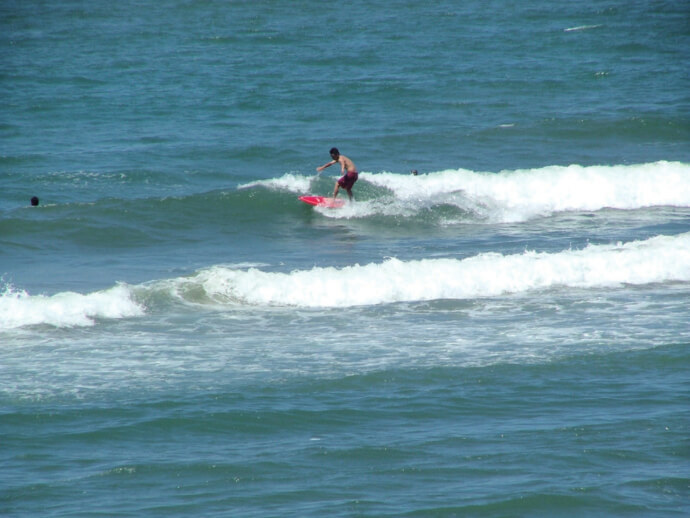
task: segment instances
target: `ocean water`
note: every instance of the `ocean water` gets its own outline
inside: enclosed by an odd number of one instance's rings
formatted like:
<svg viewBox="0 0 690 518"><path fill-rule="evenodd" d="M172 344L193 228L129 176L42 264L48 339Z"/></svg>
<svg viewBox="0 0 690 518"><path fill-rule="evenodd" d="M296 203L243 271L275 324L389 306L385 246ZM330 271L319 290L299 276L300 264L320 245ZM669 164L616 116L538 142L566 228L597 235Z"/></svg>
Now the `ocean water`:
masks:
<svg viewBox="0 0 690 518"><path fill-rule="evenodd" d="M173 0L172 1L5 1L0 6L0 505L2 516L138 516L678 517L690 515L690 104L688 2L663 0L367 2ZM317 174L333 145L353 159L360 172L353 202L340 209L315 209L296 200L302 194L329 195L340 172L336 166Z"/></svg>

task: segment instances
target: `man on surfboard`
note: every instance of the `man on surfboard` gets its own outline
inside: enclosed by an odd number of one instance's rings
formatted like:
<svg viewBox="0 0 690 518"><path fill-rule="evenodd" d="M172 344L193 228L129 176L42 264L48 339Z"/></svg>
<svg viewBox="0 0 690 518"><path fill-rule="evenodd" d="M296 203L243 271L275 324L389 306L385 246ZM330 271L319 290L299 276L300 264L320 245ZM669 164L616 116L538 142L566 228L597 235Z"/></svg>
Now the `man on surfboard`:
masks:
<svg viewBox="0 0 690 518"><path fill-rule="evenodd" d="M336 163L340 163L343 176L336 181L333 197L335 199L340 188L344 188L347 192L350 200L352 200L353 196L351 191L352 187L358 178L358 173L354 164L351 159L341 154L337 148L334 147L330 149L331 161L315 169L319 172Z"/></svg>

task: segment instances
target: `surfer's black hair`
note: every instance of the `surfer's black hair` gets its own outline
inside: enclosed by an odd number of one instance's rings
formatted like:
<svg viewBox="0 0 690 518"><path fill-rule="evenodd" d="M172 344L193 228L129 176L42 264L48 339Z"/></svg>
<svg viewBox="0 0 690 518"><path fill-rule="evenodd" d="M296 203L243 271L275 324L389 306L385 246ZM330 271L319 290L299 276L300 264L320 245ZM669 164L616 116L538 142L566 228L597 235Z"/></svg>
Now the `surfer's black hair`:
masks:
<svg viewBox="0 0 690 518"><path fill-rule="evenodd" d="M338 148L334 147L332 148L331 148L329 153L332 155L334 154L339 155L340 155Z"/></svg>

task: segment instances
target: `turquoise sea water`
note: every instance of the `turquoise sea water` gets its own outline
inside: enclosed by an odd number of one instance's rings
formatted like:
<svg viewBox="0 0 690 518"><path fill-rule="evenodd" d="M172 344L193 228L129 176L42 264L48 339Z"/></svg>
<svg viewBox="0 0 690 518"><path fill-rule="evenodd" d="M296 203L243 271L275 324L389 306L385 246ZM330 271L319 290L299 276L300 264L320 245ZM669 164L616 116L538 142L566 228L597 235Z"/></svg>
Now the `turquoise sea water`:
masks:
<svg viewBox="0 0 690 518"><path fill-rule="evenodd" d="M686 516L690 511L688 379L690 335L690 38L687 1L520 2L290 2L262 1L70 2L4 2L0 7L0 512L5 516L640 516ZM314 209L296 200L300 194L329 195L339 172L335 166L317 174L333 145L353 159L360 171L354 202L338 210Z"/></svg>

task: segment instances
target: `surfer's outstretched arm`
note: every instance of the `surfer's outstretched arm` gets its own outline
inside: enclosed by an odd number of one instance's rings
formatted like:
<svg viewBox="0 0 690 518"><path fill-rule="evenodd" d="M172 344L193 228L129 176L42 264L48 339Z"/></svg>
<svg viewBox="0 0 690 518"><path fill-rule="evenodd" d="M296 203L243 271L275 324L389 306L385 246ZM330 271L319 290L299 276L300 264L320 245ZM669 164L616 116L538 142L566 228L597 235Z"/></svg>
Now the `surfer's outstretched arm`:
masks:
<svg viewBox="0 0 690 518"><path fill-rule="evenodd" d="M327 163L322 166L316 168L316 172L320 172L326 168L338 162L335 160L333 160Z"/></svg>

